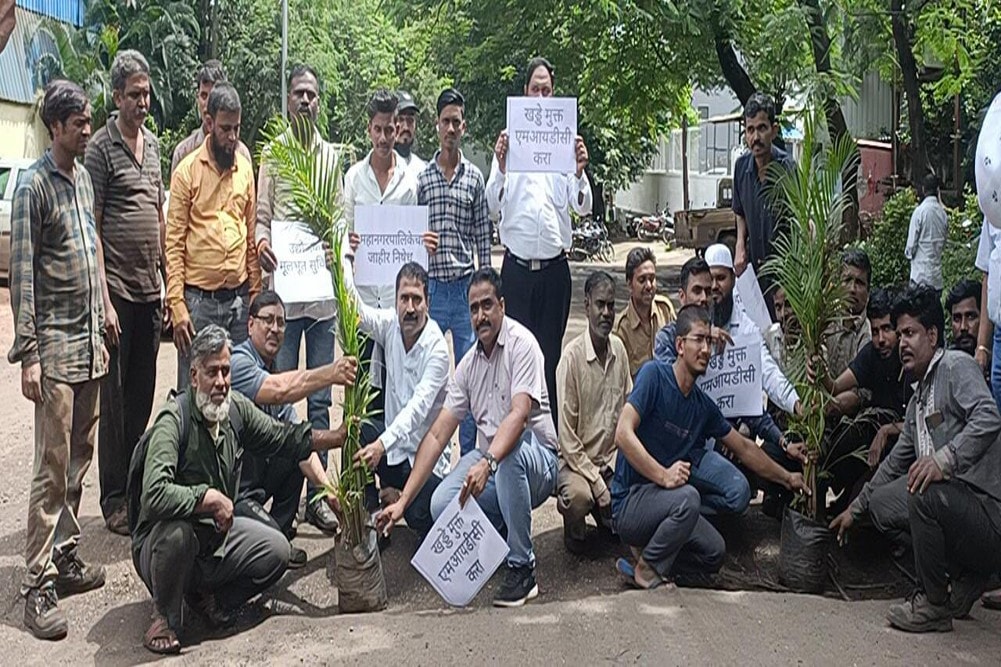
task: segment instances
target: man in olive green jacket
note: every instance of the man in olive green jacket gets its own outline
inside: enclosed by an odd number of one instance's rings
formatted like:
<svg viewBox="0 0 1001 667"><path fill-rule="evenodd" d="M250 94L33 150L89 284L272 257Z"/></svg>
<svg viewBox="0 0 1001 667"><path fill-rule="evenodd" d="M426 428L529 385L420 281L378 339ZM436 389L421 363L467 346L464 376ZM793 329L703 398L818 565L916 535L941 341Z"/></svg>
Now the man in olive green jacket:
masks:
<svg viewBox="0 0 1001 667"><path fill-rule="evenodd" d="M187 402L187 433L184 439L177 402L172 399L156 418L148 441L137 525L133 535L133 562L153 596L154 612L143 644L155 653L178 653L183 601L214 626L228 623L234 610L278 580L287 569L290 552L288 538L268 522L233 514L233 500L238 493L240 460L245 452L264 458L285 457L299 462L314 461L305 476L322 486L326 473L311 452L342 446L345 434L343 426L336 431L313 430L309 423L286 425L269 417L241 395L230 391L230 365L231 343L224 329L211 324L196 335L191 346L191 390L180 399ZM240 418L239 438L229 422L232 408Z"/></svg>

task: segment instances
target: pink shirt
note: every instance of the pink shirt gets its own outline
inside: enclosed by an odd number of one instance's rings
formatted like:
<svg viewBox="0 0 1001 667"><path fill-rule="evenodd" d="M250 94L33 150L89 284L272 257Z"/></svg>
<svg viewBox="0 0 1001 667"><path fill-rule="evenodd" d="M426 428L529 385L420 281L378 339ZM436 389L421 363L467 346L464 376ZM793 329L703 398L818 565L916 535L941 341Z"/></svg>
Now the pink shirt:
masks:
<svg viewBox="0 0 1001 667"><path fill-rule="evenodd" d="M551 414L544 370L544 358L539 344L528 329L509 317L505 316L492 354L488 359L479 342L469 350L459 363L448 388L445 407L461 422L468 412L472 414L477 430L479 448L485 451L489 446L502 420L510 414L513 396L522 393L528 394L533 401L527 424L540 443L554 451L558 450L557 437Z"/></svg>

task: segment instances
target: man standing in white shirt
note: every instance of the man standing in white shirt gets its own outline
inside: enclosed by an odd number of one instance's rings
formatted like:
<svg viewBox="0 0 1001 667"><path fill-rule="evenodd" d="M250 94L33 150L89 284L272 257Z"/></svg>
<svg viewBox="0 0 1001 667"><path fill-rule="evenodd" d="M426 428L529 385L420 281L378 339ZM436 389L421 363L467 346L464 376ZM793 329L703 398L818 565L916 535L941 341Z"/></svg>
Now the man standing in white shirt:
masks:
<svg viewBox="0 0 1001 667"><path fill-rule="evenodd" d="M373 205L417 205L417 180L394 149L397 132L397 96L386 89L379 89L372 97L366 107L369 119L368 130L372 148L366 157L352 166L345 174L343 192L343 214L349 230L354 232L355 207ZM395 290L392 284L374 286L358 286L357 291L363 304L373 308L392 308L395 303ZM362 359L371 359L370 367L372 387L382 389L383 359L381 347L370 339L366 345ZM383 398L381 390L371 406L375 409L383 409ZM357 250L358 236L351 236L350 253Z"/></svg>
<svg viewBox="0 0 1001 667"><path fill-rule="evenodd" d="M975 266L985 274L982 283L981 304L985 304L987 318L981 310L977 348L974 357L982 368L989 371L991 390L1000 411L1001 409L1001 230L990 224L985 217L982 225Z"/></svg>
<svg viewBox="0 0 1001 667"><path fill-rule="evenodd" d="M942 256L948 233L948 219L945 209L939 199L939 182L936 175L929 173L923 178L919 192L924 197L911 216L905 253L906 258L911 261L910 280L911 285L923 284L933 288L941 295L943 287Z"/></svg>
<svg viewBox="0 0 1001 667"><path fill-rule="evenodd" d="M359 302L360 328L384 348L386 358L387 380L385 391L385 412L377 423L362 425L363 442L369 443L355 455L378 476L381 489L378 499L371 497L367 501L370 509L381 500L384 506L396 502L410 475L418 446L443 405L451 362L444 335L434 320L429 318L428 274L419 264L411 262L402 266L396 277L396 307L376 309ZM433 493L450 468L450 452L446 451L439 457L432 472L403 514L408 526L423 538L433 525L430 508ZM346 271L349 287L357 297L350 275Z"/></svg>
<svg viewBox="0 0 1001 667"><path fill-rule="evenodd" d="M566 252L571 247L572 233L569 206L582 216L591 214L592 196L590 184L584 170L588 163L588 153L582 137L577 136L575 145L577 169L575 174L529 173L507 173L508 134L504 129L497 138L490 176L486 188L487 201L492 214L500 213L499 233L501 242L506 248L501 274L507 289L506 310L508 315L526 326L536 338L544 354L546 383L554 422L557 418L556 369L562 352L562 341L569 315L572 287ZM543 97L553 96L553 68L545 58L535 58L527 65L525 95Z"/></svg>
<svg viewBox="0 0 1001 667"><path fill-rule="evenodd" d="M414 98L409 92L400 89L397 93L396 139L394 148L408 170L417 178L426 167L427 163L412 151L415 142L417 118L419 110Z"/></svg>
<svg viewBox="0 0 1001 667"><path fill-rule="evenodd" d="M282 346L274 362L277 373L298 370L301 346L305 346L305 364L307 369L320 368L334 362L336 318L336 303L332 298L318 301L290 303L285 306L286 324ZM319 84L315 71L307 65L295 65L289 74L287 106L291 127L274 140L279 142L298 141L311 148L319 159L336 161L340 159L333 145L323 140L315 125L318 114ZM256 235L257 251L262 270L272 274L265 280L271 290L274 285L273 273L280 264L272 248L272 221L294 220L289 183L279 182L267 160L263 159L259 168ZM328 534L335 532L338 526L336 517L329 505L315 495L319 489L308 483L305 520ZM332 404L331 386L324 386L310 393L307 399L308 419L316 430L328 430L330 425L329 410ZM328 462L327 451L317 453L325 470ZM264 153L269 152L269 146L264 146Z"/></svg>

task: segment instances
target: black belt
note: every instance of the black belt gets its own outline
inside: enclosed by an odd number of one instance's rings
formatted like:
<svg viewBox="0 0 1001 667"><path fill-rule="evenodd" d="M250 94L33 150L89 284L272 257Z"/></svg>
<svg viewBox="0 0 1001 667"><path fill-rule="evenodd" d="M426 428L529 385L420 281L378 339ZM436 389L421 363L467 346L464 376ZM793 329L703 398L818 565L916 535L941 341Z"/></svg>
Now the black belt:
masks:
<svg viewBox="0 0 1001 667"><path fill-rule="evenodd" d="M194 292L202 298L219 301L227 301L232 300L238 296L245 296L249 294L248 282L245 282L238 287L229 289L207 290L191 285L185 284L185 290L190 290Z"/></svg>
<svg viewBox="0 0 1001 667"><path fill-rule="evenodd" d="M548 259L538 260L534 259L530 260L521 258L515 255L506 249L505 256L517 264L533 272L542 270L553 264L567 261L566 253L561 251L558 256Z"/></svg>

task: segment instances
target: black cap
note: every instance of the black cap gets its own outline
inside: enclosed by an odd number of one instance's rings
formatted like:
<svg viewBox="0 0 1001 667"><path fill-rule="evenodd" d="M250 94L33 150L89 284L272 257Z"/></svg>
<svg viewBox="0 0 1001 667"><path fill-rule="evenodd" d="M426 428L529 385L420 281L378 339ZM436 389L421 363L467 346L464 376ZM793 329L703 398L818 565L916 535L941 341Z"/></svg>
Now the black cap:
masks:
<svg viewBox="0 0 1001 667"><path fill-rule="evenodd" d="M398 102L397 109L397 113L418 112L419 108L416 103L413 96L405 90L399 90L397 93Z"/></svg>

